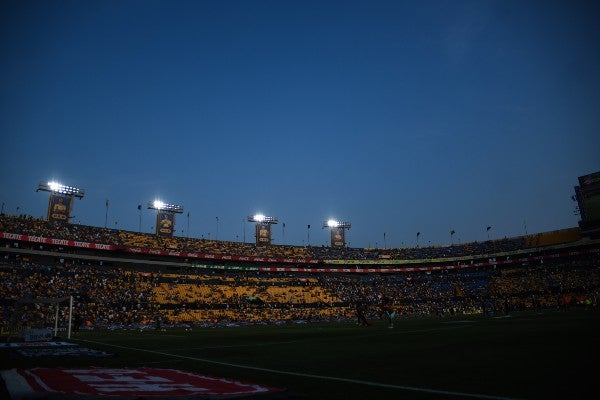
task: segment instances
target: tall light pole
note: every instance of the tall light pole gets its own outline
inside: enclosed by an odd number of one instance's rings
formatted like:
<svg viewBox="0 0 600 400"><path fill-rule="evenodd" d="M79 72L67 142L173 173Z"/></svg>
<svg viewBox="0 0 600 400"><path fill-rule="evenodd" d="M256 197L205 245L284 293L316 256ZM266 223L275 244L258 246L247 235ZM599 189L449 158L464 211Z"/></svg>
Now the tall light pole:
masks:
<svg viewBox="0 0 600 400"><path fill-rule="evenodd" d="M246 228L245 221L246 223L245 219L242 219L242 223L243 237L243 242L246 243Z"/></svg>
<svg viewBox="0 0 600 400"><path fill-rule="evenodd" d="M104 228L106 229L107 227L108 213L109 201L107 198L105 201L105 208L106 206L105 215L105 224Z"/></svg>
<svg viewBox="0 0 600 400"><path fill-rule="evenodd" d="M137 207L139 212L139 228L138 232L141 233L141 229L142 213L142 206L140 203Z"/></svg>
<svg viewBox="0 0 600 400"><path fill-rule="evenodd" d="M217 215L216 220L216 235L215 240L218 240L219 232L219 218Z"/></svg>

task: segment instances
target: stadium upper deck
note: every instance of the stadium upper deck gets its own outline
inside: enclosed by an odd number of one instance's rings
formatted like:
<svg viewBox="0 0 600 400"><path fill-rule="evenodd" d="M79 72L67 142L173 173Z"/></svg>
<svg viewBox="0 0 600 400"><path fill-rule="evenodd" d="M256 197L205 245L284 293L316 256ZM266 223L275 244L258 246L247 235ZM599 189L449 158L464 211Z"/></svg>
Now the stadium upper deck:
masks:
<svg viewBox="0 0 600 400"><path fill-rule="evenodd" d="M581 239L579 230L575 228L527 236L447 246L398 248L386 249L313 247L275 245L259 246L254 244L178 237L162 238L155 235L80 225L50 222L26 216L15 216L1 215L0 220L0 239L35 244L66 247L75 249L105 250L117 254L160 256L199 261L247 262L269 265L295 265L360 266L409 264L414 265L444 262L471 262L498 256L506 257L533 253L552 246L559 246L576 242Z"/></svg>

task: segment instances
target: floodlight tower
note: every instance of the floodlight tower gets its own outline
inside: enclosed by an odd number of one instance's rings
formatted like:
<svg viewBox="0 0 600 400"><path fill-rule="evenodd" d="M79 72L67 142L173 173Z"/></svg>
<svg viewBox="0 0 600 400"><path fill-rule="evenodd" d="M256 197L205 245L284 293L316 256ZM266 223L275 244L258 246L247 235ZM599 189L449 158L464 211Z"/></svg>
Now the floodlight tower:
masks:
<svg viewBox="0 0 600 400"><path fill-rule="evenodd" d="M178 205L165 203L159 200L148 202L147 208L157 210L156 229L156 236L172 237L175 230L175 214L181 214L184 210L182 206Z"/></svg>
<svg viewBox="0 0 600 400"><path fill-rule="evenodd" d="M351 228L351 222L346 222L338 221L334 219L330 219L322 223L324 228L330 228L331 243L331 247L345 247L346 243L345 238L345 230Z"/></svg>
<svg viewBox="0 0 600 400"><path fill-rule="evenodd" d="M71 217L71 212L73 205L73 200L75 197L80 199L84 198L85 190L72 186L64 185L54 181L48 182L40 182L35 192L42 191L50 192L49 203L47 213L47 217L48 221L63 222L63 223L68 222Z"/></svg>
<svg viewBox="0 0 600 400"><path fill-rule="evenodd" d="M266 216L262 214L257 214L252 216L248 216L248 222L256 222L255 228L256 245L267 245L271 244L271 225L279 223L277 217Z"/></svg>

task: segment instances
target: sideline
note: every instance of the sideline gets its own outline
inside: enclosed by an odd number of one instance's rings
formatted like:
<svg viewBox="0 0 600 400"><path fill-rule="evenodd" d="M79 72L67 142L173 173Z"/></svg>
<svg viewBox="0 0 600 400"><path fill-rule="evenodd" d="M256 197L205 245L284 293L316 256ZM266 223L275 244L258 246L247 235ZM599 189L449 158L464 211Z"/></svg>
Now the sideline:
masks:
<svg viewBox="0 0 600 400"><path fill-rule="evenodd" d="M381 383L340 377L319 375L313 374L273 369L225 362L196 357L175 354L159 351L118 345L83 339L74 339L74 340L129 350L137 351L184 359L236 368L252 370L290 376L296 376L301 377L363 385L382 388L394 389L417 392L436 394L466 398L471 398L497 400L522 400L517 398L482 394L458 392L416 387Z"/></svg>

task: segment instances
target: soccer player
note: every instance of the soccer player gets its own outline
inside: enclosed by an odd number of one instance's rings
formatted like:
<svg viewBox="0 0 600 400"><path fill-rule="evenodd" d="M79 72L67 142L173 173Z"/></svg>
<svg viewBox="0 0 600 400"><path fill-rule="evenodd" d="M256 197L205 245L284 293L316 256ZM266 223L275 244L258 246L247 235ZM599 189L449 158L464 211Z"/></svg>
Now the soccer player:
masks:
<svg viewBox="0 0 600 400"><path fill-rule="evenodd" d="M393 318L395 317L395 313L392 308L393 301L388 297L384 294L381 297L381 314L380 314L382 318L384 317L387 319L388 323L388 328L393 328Z"/></svg>
<svg viewBox="0 0 600 400"><path fill-rule="evenodd" d="M357 323L360 325L365 326L369 326L371 325L367 320L364 314L364 304L360 301L356 301L355 306L357 317Z"/></svg>

